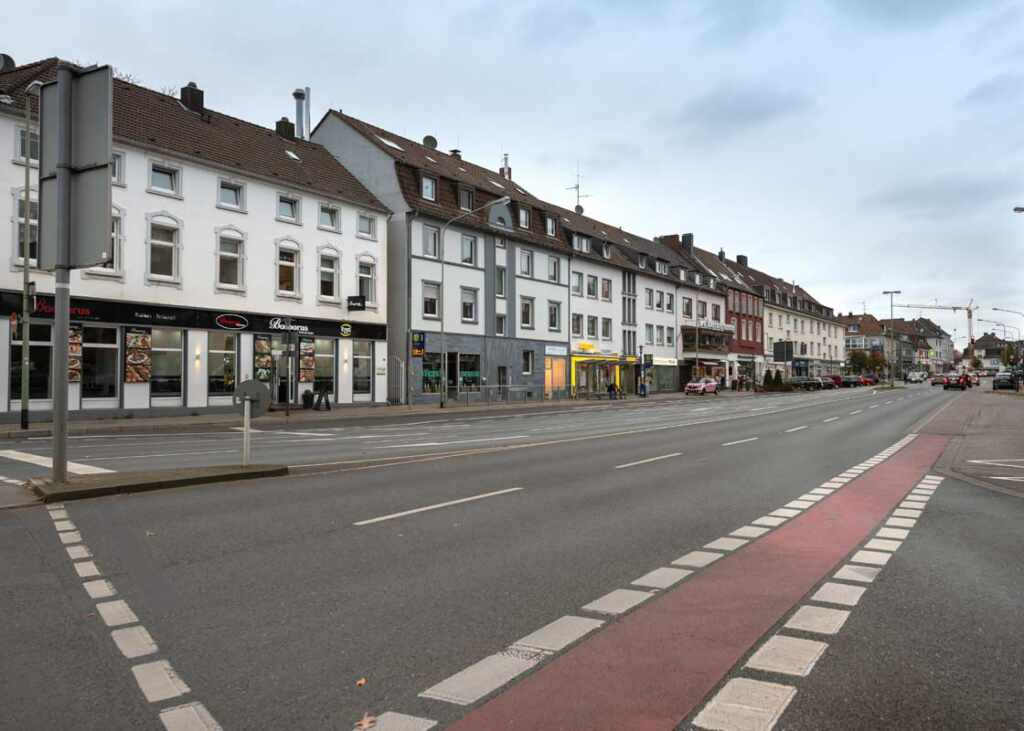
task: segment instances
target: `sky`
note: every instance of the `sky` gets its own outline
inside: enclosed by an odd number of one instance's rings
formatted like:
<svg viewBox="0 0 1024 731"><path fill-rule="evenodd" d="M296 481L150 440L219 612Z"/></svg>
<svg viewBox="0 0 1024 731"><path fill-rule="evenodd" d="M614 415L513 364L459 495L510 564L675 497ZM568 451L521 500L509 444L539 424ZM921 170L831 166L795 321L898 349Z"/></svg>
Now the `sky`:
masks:
<svg viewBox="0 0 1024 731"><path fill-rule="evenodd" d="M1024 311L1024 215L1011 212L1024 198L1020 177L1024 150L1024 0L606 0L539 2L326 3L309 1L55 2L13 5L4 11L7 29L42 25L46 34L10 33L1 49L21 63L53 55L80 62L109 63L152 89L170 89L196 80L211 108L266 125L293 112L292 89L310 86L314 121L333 107L415 140L432 133L442 149L459 148L467 159L495 170L508 152L515 180L538 197L572 207L578 165L586 214L644 236L690 232L704 249L748 256L752 266L800 285L837 312L867 312L888 318L888 289L902 290L896 304L980 305L978 317L1024 328L1024 317L992 311L991 306ZM926 315L960 337L967 335L964 314L897 308L896 317ZM979 322L975 334L994 326Z"/></svg>

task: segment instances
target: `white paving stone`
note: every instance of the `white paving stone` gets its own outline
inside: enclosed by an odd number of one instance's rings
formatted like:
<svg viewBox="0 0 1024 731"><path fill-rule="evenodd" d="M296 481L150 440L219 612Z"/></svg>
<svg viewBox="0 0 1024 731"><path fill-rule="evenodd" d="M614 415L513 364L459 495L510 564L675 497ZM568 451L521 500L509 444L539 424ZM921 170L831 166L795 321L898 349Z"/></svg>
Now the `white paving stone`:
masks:
<svg viewBox="0 0 1024 731"><path fill-rule="evenodd" d="M168 661L161 660L133 666L131 670L139 686L147 700L151 703L170 699L181 695L189 691L187 684L177 675Z"/></svg>
<svg viewBox="0 0 1024 731"><path fill-rule="evenodd" d="M793 675L804 677L808 675L829 645L823 642L781 635L775 635L763 644L751 657L746 664L746 667L764 671Z"/></svg>
<svg viewBox="0 0 1024 731"><path fill-rule="evenodd" d="M58 532L75 531L76 527L72 521L68 520L59 520L54 522L54 527Z"/></svg>
<svg viewBox="0 0 1024 731"><path fill-rule="evenodd" d="M687 569L667 567L660 567L631 582L632 585L650 588L661 589L666 589L678 582L693 572Z"/></svg>
<svg viewBox="0 0 1024 731"><path fill-rule="evenodd" d="M63 544L72 544L81 542L81 536L79 532L75 531L59 533L59 538Z"/></svg>
<svg viewBox="0 0 1024 731"><path fill-rule="evenodd" d="M579 639L602 626L605 622L596 619L567 615L556 620L517 641L514 645L552 652L558 652Z"/></svg>
<svg viewBox="0 0 1024 731"><path fill-rule="evenodd" d="M56 521L59 520L67 520L69 517L67 511L63 509L58 509L54 510L50 510L49 513L51 518Z"/></svg>
<svg viewBox="0 0 1024 731"><path fill-rule="evenodd" d="M815 494L825 496L832 494L836 490L829 488L817 488L810 490L811 494Z"/></svg>
<svg viewBox="0 0 1024 731"><path fill-rule="evenodd" d="M201 703L195 702L165 709L160 712L160 719L167 731L221 731L221 727ZM379 722L382 717L378 717L378 724L373 727L377 731L395 731L399 729L406 731L403 727L383 728ZM416 731L420 728L428 729L432 726L424 726L422 727L408 727L409 731Z"/></svg>
<svg viewBox="0 0 1024 731"><path fill-rule="evenodd" d="M812 492L804 494L799 496L798 500L803 501L817 502L823 499L824 496L816 494Z"/></svg>
<svg viewBox="0 0 1024 731"><path fill-rule="evenodd" d="M751 522L754 525L758 525L762 526L775 527L785 522L787 518L769 515L767 516L763 516Z"/></svg>
<svg viewBox="0 0 1024 731"><path fill-rule="evenodd" d="M876 533L877 538L904 540L909 536L909 530L898 528L890 528L882 527Z"/></svg>
<svg viewBox="0 0 1024 731"><path fill-rule="evenodd" d="M720 731L770 731L796 693L796 687L743 678L735 678L728 681L724 687L711 699L694 720L696 727Z"/></svg>
<svg viewBox="0 0 1024 731"><path fill-rule="evenodd" d="M814 501L798 500L793 500L785 504L786 508L803 510L811 507L814 505Z"/></svg>
<svg viewBox="0 0 1024 731"><path fill-rule="evenodd" d="M111 627L139 622L137 617L126 602L122 600L115 600L113 601L97 603L96 607L102 619L107 625Z"/></svg>
<svg viewBox="0 0 1024 731"><path fill-rule="evenodd" d="M487 657L470 666L421 693L421 697L431 698L459 705L469 705L491 693L539 663L549 653L541 652L530 653L509 648L507 650Z"/></svg>
<svg viewBox="0 0 1024 731"><path fill-rule="evenodd" d="M853 564L848 564L839 569L832 578L849 581L857 581L865 583L872 583L881 570L879 568Z"/></svg>
<svg viewBox="0 0 1024 731"><path fill-rule="evenodd" d="M770 531L770 528L748 525L733 531L730 535L746 538L756 538Z"/></svg>
<svg viewBox="0 0 1024 731"><path fill-rule="evenodd" d="M824 482L819 486L823 488L834 489L840 488L846 483L839 481L832 480Z"/></svg>
<svg viewBox="0 0 1024 731"><path fill-rule="evenodd" d="M700 568L708 565L721 558L725 554L708 551L701 551L699 550L688 553L672 562L673 565Z"/></svg>
<svg viewBox="0 0 1024 731"><path fill-rule="evenodd" d="M748 540L732 537L723 537L703 546L707 549L723 551L733 551L747 544Z"/></svg>
<svg viewBox="0 0 1024 731"><path fill-rule="evenodd" d="M924 502L909 498L900 503L899 508L906 509L923 510L926 506L926 502Z"/></svg>
<svg viewBox="0 0 1024 731"><path fill-rule="evenodd" d="M786 628L821 634L836 634L843 625L849 616L849 611L809 605L804 605L799 608L785 625Z"/></svg>
<svg viewBox="0 0 1024 731"><path fill-rule="evenodd" d="M913 528L916 524L916 520L914 519L898 517L893 517L886 521L885 525L889 527L906 528Z"/></svg>
<svg viewBox="0 0 1024 731"><path fill-rule="evenodd" d="M800 509L788 508L779 508L769 515L777 517L789 518L794 517L802 512Z"/></svg>
<svg viewBox="0 0 1024 731"><path fill-rule="evenodd" d="M100 571L93 561L81 561L73 564L78 576L82 578L89 578L100 575Z"/></svg>
<svg viewBox="0 0 1024 731"><path fill-rule="evenodd" d="M871 550L891 551L890 552L898 550L902 544L903 541L878 538L870 539L865 545L864 548Z"/></svg>
<svg viewBox="0 0 1024 731"><path fill-rule="evenodd" d="M581 607L584 611L612 615L620 614L632 608L655 595L651 592L628 589L617 589Z"/></svg>
<svg viewBox="0 0 1024 731"><path fill-rule="evenodd" d="M97 580L83 582L83 586L90 598L95 599L107 598L116 594L116 591L112 583L106 580L101 579Z"/></svg>
<svg viewBox="0 0 1024 731"><path fill-rule="evenodd" d="M113 630L111 636L118 648L126 658L132 659L155 653L159 649L145 627L138 625L129 627Z"/></svg>
<svg viewBox="0 0 1024 731"><path fill-rule="evenodd" d="M884 566L890 558L891 554L882 552L866 550L859 550L850 560L855 563L862 563L871 565Z"/></svg>
<svg viewBox="0 0 1024 731"><path fill-rule="evenodd" d="M898 508L893 511L893 517L914 518L919 518L923 511L919 510L914 510L908 509Z"/></svg>
<svg viewBox="0 0 1024 731"><path fill-rule="evenodd" d="M865 591L864 587L838 583L834 582L825 582L811 598L812 601L850 606L855 606Z"/></svg>

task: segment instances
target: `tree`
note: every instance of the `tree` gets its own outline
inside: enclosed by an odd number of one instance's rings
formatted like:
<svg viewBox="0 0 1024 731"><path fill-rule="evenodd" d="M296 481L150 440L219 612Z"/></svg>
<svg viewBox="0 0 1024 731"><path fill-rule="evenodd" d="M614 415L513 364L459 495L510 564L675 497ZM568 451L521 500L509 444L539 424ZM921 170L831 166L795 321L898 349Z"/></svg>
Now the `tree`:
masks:
<svg viewBox="0 0 1024 731"><path fill-rule="evenodd" d="M852 371L856 373L862 373L867 368L868 362L867 354L861 350L854 350L850 352L848 360L849 366Z"/></svg>
<svg viewBox="0 0 1024 731"><path fill-rule="evenodd" d="M867 360L867 366L873 373L879 373L886 367L887 362L883 354L879 351L872 351Z"/></svg>
<svg viewBox="0 0 1024 731"><path fill-rule="evenodd" d="M1016 363L1018 355L1017 350L1013 344L1009 344L1003 351L1002 356L1002 360L1003 364L1008 366Z"/></svg>
<svg viewBox="0 0 1024 731"><path fill-rule="evenodd" d="M978 357L974 356L971 360L971 369L977 370L981 368L982 364Z"/></svg>

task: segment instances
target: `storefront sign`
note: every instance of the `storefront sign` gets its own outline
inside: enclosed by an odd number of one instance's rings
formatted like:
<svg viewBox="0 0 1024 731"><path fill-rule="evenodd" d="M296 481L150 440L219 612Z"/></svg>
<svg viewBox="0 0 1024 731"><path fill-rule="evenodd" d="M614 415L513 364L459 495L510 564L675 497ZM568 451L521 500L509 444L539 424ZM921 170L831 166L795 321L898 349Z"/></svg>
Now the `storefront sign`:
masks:
<svg viewBox="0 0 1024 731"><path fill-rule="evenodd" d="M82 379L82 328L73 324L69 329L68 356L68 383L80 383Z"/></svg>
<svg viewBox="0 0 1024 731"><path fill-rule="evenodd" d="M412 331L411 336L411 357L423 357L425 350L425 332L421 331Z"/></svg>
<svg viewBox="0 0 1024 731"><path fill-rule="evenodd" d="M545 345L545 355L560 356L566 356L568 352L567 346L557 345Z"/></svg>
<svg viewBox="0 0 1024 731"><path fill-rule="evenodd" d="M149 383L151 379L152 362L151 358L152 338L150 330L145 328L129 328L125 334L125 369L124 382L131 384L142 384Z"/></svg>
<svg viewBox="0 0 1024 731"><path fill-rule="evenodd" d="M215 318L215 322L220 328L228 330L244 330L248 328L249 324L248 320L242 315L224 313L219 315Z"/></svg>
<svg viewBox="0 0 1024 731"><path fill-rule="evenodd" d="M296 322L287 318L277 317L271 317L268 322L268 326L270 330L282 331L299 332L304 334L312 332L306 324Z"/></svg>
<svg viewBox="0 0 1024 731"><path fill-rule="evenodd" d="M673 358L657 356L653 356L653 365L658 366L670 366L675 367L677 364L677 360Z"/></svg>
<svg viewBox="0 0 1024 731"><path fill-rule="evenodd" d="M358 295L356 296L349 296L347 299L347 309L350 311L366 311L366 298L362 295Z"/></svg>
<svg viewBox="0 0 1024 731"><path fill-rule="evenodd" d="M342 323L339 327L339 335L342 337L351 337L353 330L351 323Z"/></svg>

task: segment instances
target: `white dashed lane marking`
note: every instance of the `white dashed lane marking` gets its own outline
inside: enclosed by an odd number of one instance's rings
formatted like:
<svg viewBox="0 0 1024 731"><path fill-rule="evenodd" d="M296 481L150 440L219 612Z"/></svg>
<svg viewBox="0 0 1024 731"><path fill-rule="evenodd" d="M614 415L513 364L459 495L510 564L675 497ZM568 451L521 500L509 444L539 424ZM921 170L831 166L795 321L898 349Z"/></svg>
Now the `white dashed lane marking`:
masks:
<svg viewBox="0 0 1024 731"><path fill-rule="evenodd" d="M755 441L759 439L759 437L752 437L748 438L724 443L720 446L724 447L737 445L751 442Z"/></svg>
<svg viewBox="0 0 1024 731"><path fill-rule="evenodd" d="M677 452L649 458L633 462L617 465L614 469L622 469L637 466L680 456L682 453Z"/></svg>
<svg viewBox="0 0 1024 731"><path fill-rule="evenodd" d="M501 495L517 492L523 490L521 486L506 489L463 498L390 514L357 522L352 525L357 526L364 526L402 517L484 499Z"/></svg>
<svg viewBox="0 0 1024 731"><path fill-rule="evenodd" d="M822 423L828 423L836 421L841 417L832 417L824 419Z"/></svg>
<svg viewBox="0 0 1024 731"><path fill-rule="evenodd" d="M785 433L791 433L800 431L809 428L805 425L801 425L803 426L800 426L785 430Z"/></svg>

